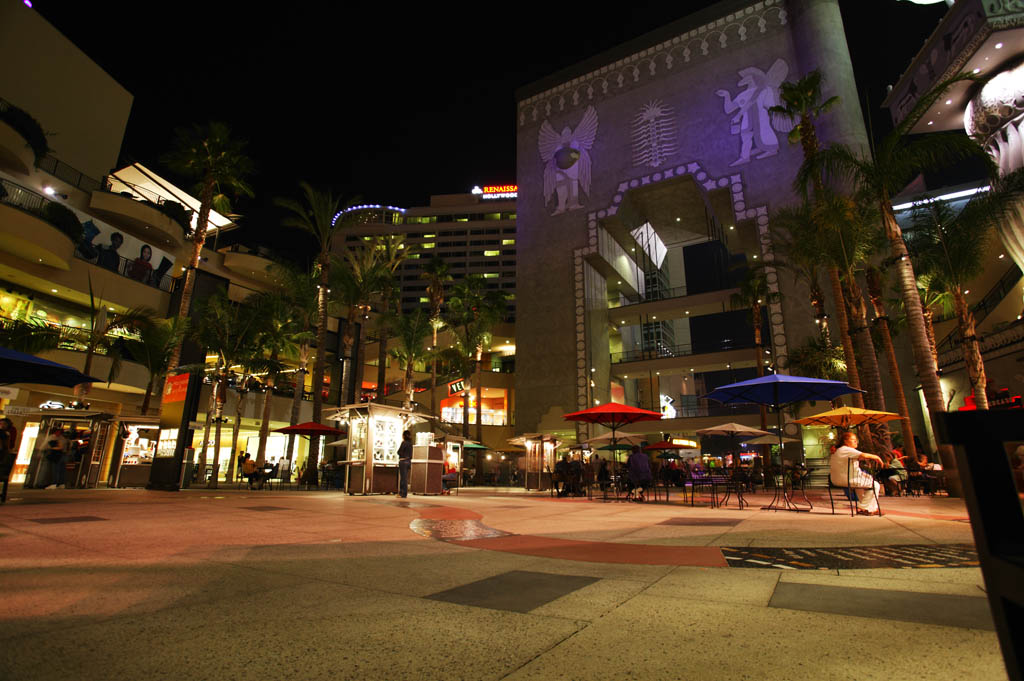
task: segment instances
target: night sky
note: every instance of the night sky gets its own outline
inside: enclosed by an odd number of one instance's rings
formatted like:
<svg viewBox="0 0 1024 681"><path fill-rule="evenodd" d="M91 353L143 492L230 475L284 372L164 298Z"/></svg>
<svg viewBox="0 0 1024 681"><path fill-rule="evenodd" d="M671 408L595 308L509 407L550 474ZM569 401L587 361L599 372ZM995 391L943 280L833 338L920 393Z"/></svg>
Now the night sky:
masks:
<svg viewBox="0 0 1024 681"><path fill-rule="evenodd" d="M240 203L235 209L246 217L237 236L253 242L294 245L294 232L283 239L272 197L294 194L299 179L368 201L402 206L425 205L431 194L465 192L475 185L515 182L515 89L709 5L710 0L623 3L612 13L591 4L547 4L427 3L399 6L393 3L279 3L271 13L250 2L104 3L100 12L95 3L35 0L35 8L135 96L121 160L140 161L157 168L174 127L223 119L245 140L259 168L256 199ZM921 6L895 0L840 0L861 96L869 98L876 132L888 126L888 114L878 109L888 84L894 83L946 11L945 4Z"/></svg>

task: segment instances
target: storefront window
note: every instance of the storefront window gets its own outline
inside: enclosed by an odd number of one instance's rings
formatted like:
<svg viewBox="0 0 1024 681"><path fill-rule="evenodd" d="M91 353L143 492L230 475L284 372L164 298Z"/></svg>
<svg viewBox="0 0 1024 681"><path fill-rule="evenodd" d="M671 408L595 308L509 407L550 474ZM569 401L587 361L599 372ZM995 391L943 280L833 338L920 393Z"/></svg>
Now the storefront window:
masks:
<svg viewBox="0 0 1024 681"><path fill-rule="evenodd" d="M508 425L507 390L503 389L484 388L482 399L482 425L489 425L503 426ZM463 398L460 394L441 401L441 414L443 422L461 424L463 420ZM476 424L476 398L475 393L470 393L469 424Z"/></svg>

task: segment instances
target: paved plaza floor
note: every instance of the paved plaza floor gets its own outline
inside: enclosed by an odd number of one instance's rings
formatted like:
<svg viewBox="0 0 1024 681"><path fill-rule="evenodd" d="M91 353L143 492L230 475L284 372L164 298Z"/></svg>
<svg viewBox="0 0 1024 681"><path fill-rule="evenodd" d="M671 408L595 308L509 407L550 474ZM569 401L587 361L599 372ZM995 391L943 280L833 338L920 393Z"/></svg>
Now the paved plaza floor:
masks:
<svg viewBox="0 0 1024 681"><path fill-rule="evenodd" d="M964 506L959 500L942 497L882 499L884 517L850 517L845 503L834 516L818 496L812 513L760 511L769 498L757 495L749 508L587 501L495 488L463 489L458 496L356 497L330 492L191 490L173 493L130 490L14 490L0 514L0 680L62 679L586 679L801 680L1006 679Z"/></svg>

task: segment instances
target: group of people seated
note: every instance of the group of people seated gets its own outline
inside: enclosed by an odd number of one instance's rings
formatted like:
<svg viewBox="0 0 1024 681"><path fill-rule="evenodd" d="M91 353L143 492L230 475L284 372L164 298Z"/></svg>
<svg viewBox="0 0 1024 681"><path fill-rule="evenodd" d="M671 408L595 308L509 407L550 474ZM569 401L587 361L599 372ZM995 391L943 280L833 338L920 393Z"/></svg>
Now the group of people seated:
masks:
<svg viewBox="0 0 1024 681"><path fill-rule="evenodd" d="M272 462L267 462L261 468L248 452L241 456L239 468L241 476L246 477L248 489L262 489L266 481L276 479L287 480L289 476L289 460L283 456Z"/></svg>
<svg viewBox="0 0 1024 681"><path fill-rule="evenodd" d="M583 495L587 484L596 481L602 490L606 490L611 482L611 470L608 460L595 456L591 457L589 464L585 464L578 458L571 458L566 454L556 463L552 476L552 483L558 497ZM619 477L624 483L626 489L636 501L644 501L646 493L653 483L654 479L651 469L649 456L638 446L634 446L625 464L620 466Z"/></svg>

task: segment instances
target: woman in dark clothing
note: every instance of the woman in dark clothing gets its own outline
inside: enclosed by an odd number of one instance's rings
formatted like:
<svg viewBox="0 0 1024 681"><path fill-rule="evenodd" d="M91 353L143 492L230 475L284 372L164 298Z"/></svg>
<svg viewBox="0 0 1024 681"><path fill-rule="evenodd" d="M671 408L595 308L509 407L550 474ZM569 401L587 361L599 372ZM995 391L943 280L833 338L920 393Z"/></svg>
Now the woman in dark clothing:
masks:
<svg viewBox="0 0 1024 681"><path fill-rule="evenodd" d="M9 481L16 458L16 430L9 418L2 418L0 422L0 503L6 503Z"/></svg>

